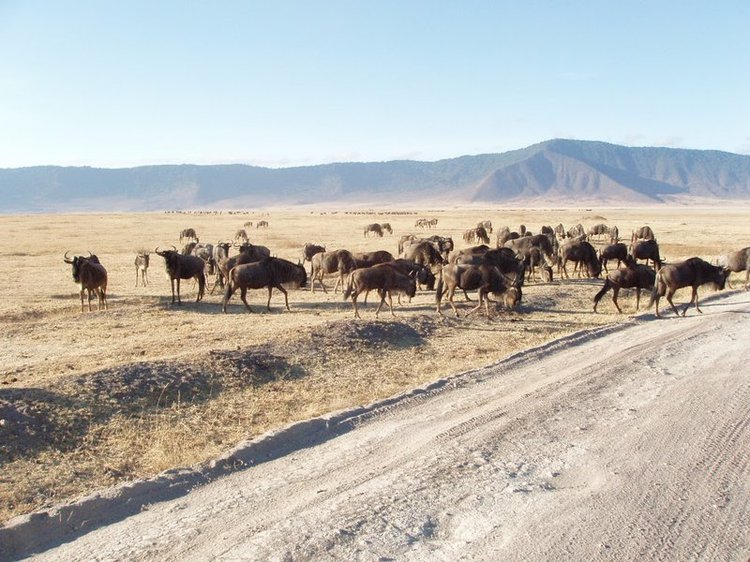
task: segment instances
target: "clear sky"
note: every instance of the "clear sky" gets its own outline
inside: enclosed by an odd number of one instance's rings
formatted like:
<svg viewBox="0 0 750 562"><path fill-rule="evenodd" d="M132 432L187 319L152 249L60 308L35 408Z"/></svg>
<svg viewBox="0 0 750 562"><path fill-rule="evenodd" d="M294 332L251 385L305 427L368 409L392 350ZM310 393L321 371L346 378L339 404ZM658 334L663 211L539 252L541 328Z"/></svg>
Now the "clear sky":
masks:
<svg viewBox="0 0 750 562"><path fill-rule="evenodd" d="M342 161L427 160L516 149L556 137L604 141L627 145L711 149L750 154L750 1L722 1L543 1L275 0L255 1L125 0L0 0L0 168L53 164L116 167L164 163L243 163L277 167Z"/></svg>

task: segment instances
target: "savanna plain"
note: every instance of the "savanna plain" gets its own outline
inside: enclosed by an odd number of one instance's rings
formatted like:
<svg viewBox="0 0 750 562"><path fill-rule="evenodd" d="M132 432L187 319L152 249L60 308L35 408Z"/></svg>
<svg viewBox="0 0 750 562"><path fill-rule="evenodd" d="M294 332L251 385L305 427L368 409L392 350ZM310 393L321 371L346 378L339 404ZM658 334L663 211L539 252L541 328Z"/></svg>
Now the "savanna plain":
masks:
<svg viewBox="0 0 750 562"><path fill-rule="evenodd" d="M267 229L247 228L251 243L269 246L273 255L297 262L306 242L355 251L387 250L396 255L398 239L405 234L451 236L461 249L463 232L483 220L515 230L522 223L535 233L544 225L615 225L626 239L635 228L648 224L654 230L663 257L670 263L696 255L705 259L750 245L748 208L661 206L643 208L391 210L280 209L214 213L158 213L0 216L0 231L6 244L5 281L0 287L0 339L4 351L0 360L0 522L109 486L214 458L240 441L297 421L381 399L451 374L486 365L514 353L587 328L624 321L635 312L635 295L625 289L619 298L624 314L618 314L608 294L594 314L592 299L603 283L602 279L568 279L526 283L520 308L464 316L472 305L457 294L460 318L444 307L444 316L435 312L435 292L419 291L411 303L394 304L395 317L385 308L376 320L373 294L357 321L350 304L333 292L333 279L326 279L327 290L289 289L290 311L285 310L283 296L274 291L270 312L266 311L267 290L249 291L250 314L235 294L225 315L221 310L222 291L211 292L212 279L202 302L195 302L197 289L190 280L182 284L183 305L173 305L163 259L153 253L155 247L179 246L179 231L193 227L203 243L229 239L248 221L267 220ZM97 254L109 275L107 311L81 312L78 292L63 256L67 250L73 255ZM135 286L134 256L140 248L152 251L148 286ZM363 236L365 224L390 222L394 233L380 238ZM427 231L413 226L419 217L439 219L436 227ZM677 292L677 303L689 300L689 289ZM735 286L743 280L737 273L730 278Z"/></svg>

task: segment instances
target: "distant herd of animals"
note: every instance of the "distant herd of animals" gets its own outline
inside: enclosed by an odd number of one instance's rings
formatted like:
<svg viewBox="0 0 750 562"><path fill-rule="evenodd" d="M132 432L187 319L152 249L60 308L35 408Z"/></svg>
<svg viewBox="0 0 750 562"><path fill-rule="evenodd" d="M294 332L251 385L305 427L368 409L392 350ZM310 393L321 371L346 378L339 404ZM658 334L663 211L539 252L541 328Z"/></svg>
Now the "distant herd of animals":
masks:
<svg viewBox="0 0 750 562"><path fill-rule="evenodd" d="M247 290L267 288L269 309L273 288L282 292L289 311L288 294L284 286L309 287L314 294L316 282L327 293L324 277L335 276L334 294L340 285L345 300L351 300L355 317L359 317L358 299L364 292L364 302L370 291L376 291L380 299L376 317L387 301L393 315L392 295L413 298L418 288L435 292L436 311L441 314L444 299L458 317L454 296L458 288L469 301L468 291L477 291L478 303L467 314L481 310L483 305L489 317L489 302L499 302L511 310L521 303L523 284L536 280L552 282L554 267L561 278L569 279L568 263L572 261L579 277L597 278L605 271L604 285L593 297L594 313L603 296L611 289L613 302L619 313L618 295L621 289L636 289L636 311L640 308L640 290L650 291L649 309L655 303L658 318L660 298L665 297L675 313L679 313L672 299L678 288L692 287L692 295L682 312L683 317L692 303L699 313L697 290L706 283L723 290L731 273L745 272L744 290L748 290L750 271L750 247L708 261L696 256L678 263L663 263L654 231L647 225L631 232L629 244L622 242L617 227L599 223L586 230L580 223L571 228L543 226L536 235L522 225L513 231L506 226L496 230L494 247L490 247L492 223L485 219L463 233L464 242L475 245L456 250L452 237L437 235L426 237L410 234L399 237L397 255L386 250L358 253L343 249L328 251L325 246L308 243L304 245L298 264L272 256L269 247L250 243L247 231L254 223L247 222L235 233L230 242L200 243L196 231L190 227L181 231L179 238L183 250L155 248L154 253L162 258L171 284L172 303L181 304L181 281L195 279L198 287L196 302L203 300L208 278L213 280L211 294L218 286L223 292L222 309L226 314L228 302L237 290L247 310L252 311L246 299ZM88 294L88 310L92 311L92 297L97 296L99 310L107 309L107 271L95 255L69 257L66 251L64 261L72 266L73 281L80 286L81 311L85 311L84 298ZM135 258L136 284L148 285L150 251L139 251ZM364 227L364 237L394 233L389 223L373 224ZM437 219L419 218L414 228L435 228ZM255 228L268 228L268 221L256 221ZM616 260L616 270L607 268ZM304 265L310 263L309 277Z"/></svg>

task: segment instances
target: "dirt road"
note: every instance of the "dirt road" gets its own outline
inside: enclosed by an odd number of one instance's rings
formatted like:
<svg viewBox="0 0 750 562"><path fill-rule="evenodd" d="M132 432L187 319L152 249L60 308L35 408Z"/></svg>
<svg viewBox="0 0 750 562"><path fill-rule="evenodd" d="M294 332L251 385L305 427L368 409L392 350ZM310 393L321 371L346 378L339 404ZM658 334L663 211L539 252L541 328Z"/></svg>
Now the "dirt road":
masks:
<svg viewBox="0 0 750 562"><path fill-rule="evenodd" d="M508 359L482 370L466 373L372 409L329 420L330 438L315 437L315 443L201 486L176 499L152 504L136 515L99 528L40 554L41 560L324 560L453 560L462 559L509 560L746 560L750 554L750 401L750 299L745 292L704 302L702 316L691 310L686 319L642 317L620 326L584 332Z"/></svg>

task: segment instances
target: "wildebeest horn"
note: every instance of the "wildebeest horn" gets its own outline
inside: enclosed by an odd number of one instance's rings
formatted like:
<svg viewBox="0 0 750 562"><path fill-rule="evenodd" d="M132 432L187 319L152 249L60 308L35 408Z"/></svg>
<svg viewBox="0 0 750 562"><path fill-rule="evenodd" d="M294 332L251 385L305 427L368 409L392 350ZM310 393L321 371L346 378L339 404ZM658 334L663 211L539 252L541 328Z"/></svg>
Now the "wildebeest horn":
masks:
<svg viewBox="0 0 750 562"><path fill-rule="evenodd" d="M70 260L67 255L68 253L68 251L66 251L64 257L64 261L65 263L72 264L73 262L73 260Z"/></svg>

